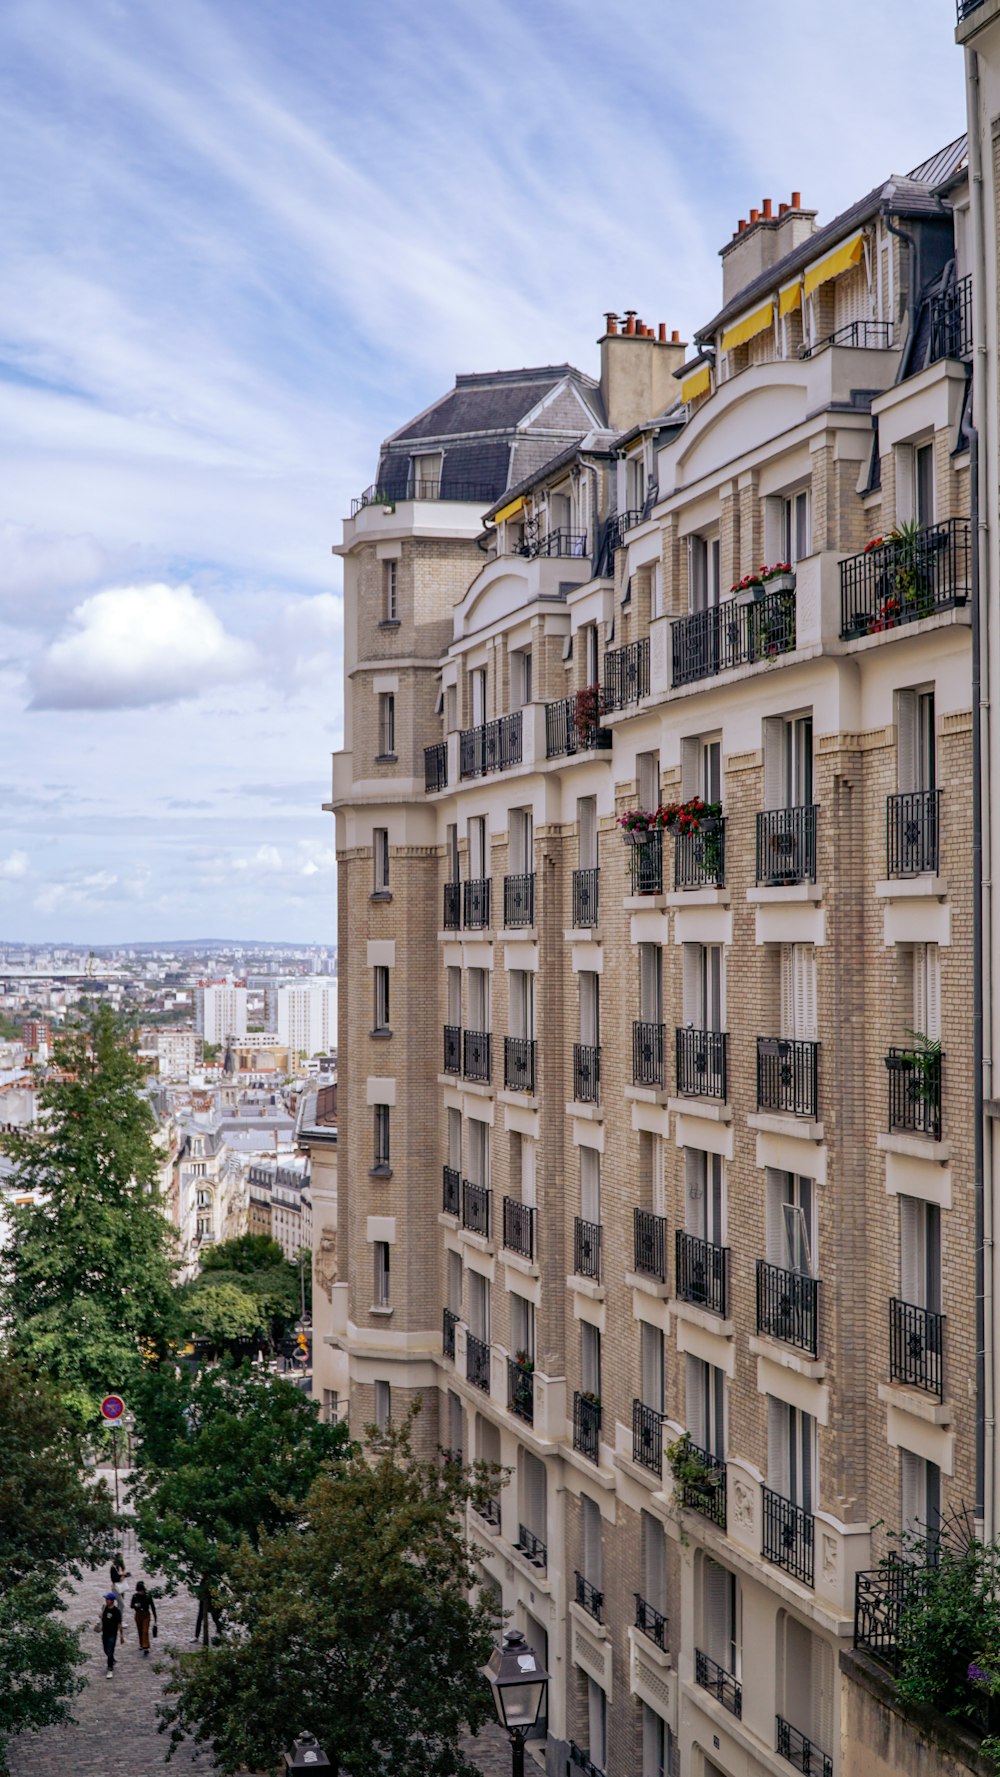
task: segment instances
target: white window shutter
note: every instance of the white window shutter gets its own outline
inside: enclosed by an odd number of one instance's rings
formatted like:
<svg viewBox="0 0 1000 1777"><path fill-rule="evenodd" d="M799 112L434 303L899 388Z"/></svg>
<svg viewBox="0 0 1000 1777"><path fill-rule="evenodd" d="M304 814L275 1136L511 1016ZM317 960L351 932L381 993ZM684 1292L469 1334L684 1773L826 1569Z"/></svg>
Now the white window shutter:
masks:
<svg viewBox="0 0 1000 1777"><path fill-rule="evenodd" d="M705 1388L704 1375L705 1367L703 1361L687 1353L685 1368L685 1420L686 1430L695 1444L704 1449L707 1431L705 1408Z"/></svg>
<svg viewBox="0 0 1000 1777"><path fill-rule="evenodd" d="M922 1293L923 1206L918 1199L901 1195L898 1199L900 1220L900 1293L902 1300L920 1306Z"/></svg>
<svg viewBox="0 0 1000 1777"><path fill-rule="evenodd" d="M896 509L895 518L897 523L914 520L915 514L915 474L914 447L909 444L900 444L895 447L896 489Z"/></svg>
<svg viewBox="0 0 1000 1777"><path fill-rule="evenodd" d="M789 1490L788 1408L786 1404L768 1395L768 1487L787 1498Z"/></svg>
<svg viewBox="0 0 1000 1777"><path fill-rule="evenodd" d="M792 1038L795 1033L795 992L793 958L794 946L784 943L780 948L780 1034L782 1038Z"/></svg>
<svg viewBox="0 0 1000 1777"><path fill-rule="evenodd" d="M764 528L764 555L767 565L773 565L783 558L784 502L780 496L769 496L765 499Z"/></svg>
<svg viewBox="0 0 1000 1777"><path fill-rule="evenodd" d="M787 793L785 748L786 744L786 724L781 717L768 717L763 719L764 791L764 809L777 809L785 806Z"/></svg>
<svg viewBox="0 0 1000 1777"><path fill-rule="evenodd" d="M702 1028L704 1009L702 1002L702 946L694 943L683 943L682 948L682 1016L684 1024Z"/></svg>
<svg viewBox="0 0 1000 1777"><path fill-rule="evenodd" d="M815 1041L817 1032L815 951L812 945L793 945L792 949L793 1003L793 1027L795 1038L804 1041Z"/></svg>
<svg viewBox="0 0 1000 1777"><path fill-rule="evenodd" d="M923 1534L923 1526L926 1516L925 1460L903 1447L900 1453L901 1531L917 1535Z"/></svg>
<svg viewBox="0 0 1000 1777"><path fill-rule="evenodd" d="M812 1727L813 1651L813 1638L809 1630L797 1619L785 1611L783 1625L784 1634L783 1717L809 1736Z"/></svg>
<svg viewBox="0 0 1000 1777"><path fill-rule="evenodd" d="M685 1231L703 1238L706 1222L705 1189L706 1156L701 1150L685 1148Z"/></svg>
<svg viewBox="0 0 1000 1777"><path fill-rule="evenodd" d="M917 694L913 689L897 690L896 701L897 785L900 793L910 792L916 788L917 772Z"/></svg>
<svg viewBox="0 0 1000 1777"><path fill-rule="evenodd" d="M706 1649L710 1657L728 1671L731 1657L729 1623L730 1574L709 1556L704 1556L702 1581L703 1627Z"/></svg>
<svg viewBox="0 0 1000 1777"><path fill-rule="evenodd" d="M929 944L925 947L926 965L926 1021L923 1031L930 1040L939 1041L941 1037L941 985L940 950L937 944Z"/></svg>
<svg viewBox="0 0 1000 1777"><path fill-rule="evenodd" d="M784 1210L786 1198L786 1175L780 1170L768 1167L765 1176L766 1210L766 1255L769 1263L784 1268L788 1267L788 1259Z"/></svg>
<svg viewBox="0 0 1000 1777"><path fill-rule="evenodd" d="M813 1736L821 1751L832 1754L834 1743L834 1711L835 1677L833 1650L829 1644L814 1633L813 1638L813 1720Z"/></svg>
<svg viewBox="0 0 1000 1777"><path fill-rule="evenodd" d="M913 991L913 1030L920 1034L926 1034L928 1013L927 992L928 969L927 964L927 945L919 943L911 947L911 956Z"/></svg>
<svg viewBox="0 0 1000 1777"><path fill-rule="evenodd" d="M681 798L686 801L701 793L702 789L700 779L701 741L697 738L683 738L681 742Z"/></svg>
<svg viewBox="0 0 1000 1777"><path fill-rule="evenodd" d="M662 1216L666 1214L666 1191L664 1157L664 1137L654 1134L651 1138L652 1146L652 1205L653 1213Z"/></svg>
<svg viewBox="0 0 1000 1777"><path fill-rule="evenodd" d="M536 1143L529 1138L522 1138L521 1149L521 1202L527 1206L532 1207L536 1204Z"/></svg>

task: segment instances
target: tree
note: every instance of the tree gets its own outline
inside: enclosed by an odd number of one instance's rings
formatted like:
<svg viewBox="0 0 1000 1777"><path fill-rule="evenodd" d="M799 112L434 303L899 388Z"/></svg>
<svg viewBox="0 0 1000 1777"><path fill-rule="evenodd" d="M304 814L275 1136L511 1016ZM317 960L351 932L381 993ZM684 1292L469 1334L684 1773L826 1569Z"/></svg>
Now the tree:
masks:
<svg viewBox="0 0 1000 1777"><path fill-rule="evenodd" d="M103 1004L88 1015L85 1026L56 1045L56 1071L40 1091L40 1119L27 1130L3 1135L0 1146L14 1160L20 1187L38 1193L41 1201L12 1209L10 1242L0 1255L0 1312L19 1353L52 1379L78 1429L94 1425L100 1398L110 1389L129 1394L150 1358L165 1353L174 1317L172 1234L156 1187L160 1157L154 1143L155 1117L141 1090L143 1073L112 1010Z"/></svg>
<svg viewBox="0 0 1000 1777"><path fill-rule="evenodd" d="M466 1724L475 1732L492 1712L480 1672L493 1646L499 1620L489 1603L474 1600L475 1551L464 1538L464 1505L496 1487L493 1473L472 1474L456 1464L419 1460L412 1449L410 1421L398 1430L375 1434L366 1452L355 1446L342 1468L316 1479L299 1523L233 1554L225 1595L229 1639L209 1653L173 1655L163 1719L175 1745L188 1736L211 1745L219 1771L274 1770L292 1725L308 1723L342 1777L477 1777L477 1769L458 1748L459 1733Z"/></svg>
<svg viewBox="0 0 1000 1777"><path fill-rule="evenodd" d="M235 1282L223 1279L214 1283L200 1283L191 1293L187 1303L188 1316L194 1336L203 1338L214 1352L234 1346L243 1346L258 1341L265 1343L269 1340L268 1317L262 1311L258 1296Z"/></svg>
<svg viewBox="0 0 1000 1777"><path fill-rule="evenodd" d="M245 1363L237 1369L228 1363L191 1372L164 1367L146 1377L137 1401L139 1438L138 1474L133 1486L137 1532L149 1566L175 1584L180 1581L194 1589L202 1572L214 1583L222 1579L242 1539L255 1546L261 1534L278 1532L297 1519L310 1487L324 1466L341 1458L347 1443L346 1427L323 1424L316 1405L288 1381Z"/></svg>
<svg viewBox="0 0 1000 1777"><path fill-rule="evenodd" d="M212 1327L218 1323L216 1298L206 1298L206 1288L227 1285L253 1300L253 1311L245 1307L243 1321L246 1331L222 1335L236 1345L255 1341L275 1346L283 1339L301 1311L299 1268L285 1260L281 1246L268 1235L245 1234L219 1244L205 1254L200 1275L181 1288L178 1297L180 1323L188 1337L202 1337L216 1342Z"/></svg>

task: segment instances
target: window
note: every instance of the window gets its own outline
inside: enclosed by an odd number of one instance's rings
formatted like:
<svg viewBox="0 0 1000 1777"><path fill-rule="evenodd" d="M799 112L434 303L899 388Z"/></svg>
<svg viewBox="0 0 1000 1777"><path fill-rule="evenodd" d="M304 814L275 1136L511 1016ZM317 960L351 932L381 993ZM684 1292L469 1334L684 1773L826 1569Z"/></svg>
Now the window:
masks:
<svg viewBox="0 0 1000 1777"><path fill-rule="evenodd" d="M585 1494L581 1494L582 1548L582 1560L581 1569L585 1578L600 1592L603 1587L602 1534L600 1509L596 1501Z"/></svg>
<svg viewBox="0 0 1000 1777"><path fill-rule="evenodd" d="M765 553L769 562L780 560L793 565L811 553L811 506L809 490L801 490L789 496L768 499L765 510Z"/></svg>
<svg viewBox="0 0 1000 1777"><path fill-rule="evenodd" d="M470 1270L468 1274L469 1290L469 1329L473 1336L485 1343L490 1342L490 1282L477 1271Z"/></svg>
<svg viewBox="0 0 1000 1777"><path fill-rule="evenodd" d="M469 678L471 705L471 725L475 727L484 723L486 719L486 668L480 668L471 670Z"/></svg>
<svg viewBox="0 0 1000 1777"><path fill-rule="evenodd" d="M685 1389L686 1393L685 1418L686 1429L695 1444L708 1452L719 1461L724 1460L726 1448L725 1383L724 1373L720 1368L690 1354L685 1355Z"/></svg>
<svg viewBox="0 0 1000 1777"><path fill-rule="evenodd" d="M448 1024L455 1028L460 1028L462 1021L462 973L460 967L448 966L446 973L447 1017Z"/></svg>
<svg viewBox="0 0 1000 1777"><path fill-rule="evenodd" d="M809 944L795 944L780 946L780 973L781 1025L780 1034L782 1038L813 1042L817 1041L817 1004L815 947Z"/></svg>
<svg viewBox="0 0 1000 1777"><path fill-rule="evenodd" d="M387 1241L375 1241L373 1245L374 1257L374 1304L379 1307L388 1307L390 1300L390 1247Z"/></svg>
<svg viewBox="0 0 1000 1777"><path fill-rule="evenodd" d="M461 1254L449 1249L447 1253L447 1305L453 1314L460 1316L462 1311L463 1277L463 1266Z"/></svg>
<svg viewBox="0 0 1000 1777"><path fill-rule="evenodd" d="M444 689L444 717L446 733L451 733L458 727L457 714L457 686L453 683L447 685Z"/></svg>
<svg viewBox="0 0 1000 1777"><path fill-rule="evenodd" d="M373 1164L375 1169L389 1170L390 1164L390 1107L386 1104L378 1104L373 1107L374 1129L374 1157Z"/></svg>
<svg viewBox="0 0 1000 1777"><path fill-rule="evenodd" d="M398 623L398 601L397 597L398 561L393 558L383 561L383 623Z"/></svg>
<svg viewBox="0 0 1000 1777"><path fill-rule="evenodd" d="M529 1531L543 1543L547 1543L547 1477L545 1463L525 1449L520 1449L519 1454L520 1469L519 1478L519 1502L520 1520Z"/></svg>
<svg viewBox="0 0 1000 1777"><path fill-rule="evenodd" d="M664 616L664 586L662 564L658 562L653 565L650 590L651 598L651 618L656 619Z"/></svg>
<svg viewBox="0 0 1000 1777"><path fill-rule="evenodd" d="M628 459L626 463L626 508L642 513L646 491L645 455L641 453Z"/></svg>
<svg viewBox="0 0 1000 1777"><path fill-rule="evenodd" d="M375 1381L374 1386L374 1421L379 1430L387 1430L391 1422L391 1389L388 1381Z"/></svg>
<svg viewBox="0 0 1000 1777"><path fill-rule="evenodd" d="M677 1768L677 1754L673 1733L669 1725L647 1703L642 1704L642 1777L673 1777Z"/></svg>
<svg viewBox="0 0 1000 1777"><path fill-rule="evenodd" d="M511 1037L533 1040L535 1034L534 1013L534 991L535 979L533 971L511 970L509 974L509 1025Z"/></svg>
<svg viewBox="0 0 1000 1777"><path fill-rule="evenodd" d="M325 1387L323 1393L323 1419L326 1424L338 1424L340 1413L339 1392Z"/></svg>
<svg viewBox="0 0 1000 1777"><path fill-rule="evenodd" d="M464 1414L461 1399L454 1391L449 1390L447 1404L447 1430L448 1442L447 1447L455 1460L461 1460L464 1447Z"/></svg>
<svg viewBox="0 0 1000 1777"><path fill-rule="evenodd" d="M703 1556L701 1578L701 1632L702 1650L725 1671L736 1678L740 1677L739 1620L739 1591L736 1575L707 1556Z"/></svg>
<svg viewBox="0 0 1000 1777"><path fill-rule="evenodd" d="M914 944L910 949L913 992L913 1031L929 1041L939 1041L941 1036L941 996L940 951L937 944Z"/></svg>
<svg viewBox="0 0 1000 1777"><path fill-rule="evenodd" d="M529 704L533 697L532 650L529 648L512 651L510 659L511 707L516 709Z"/></svg>
<svg viewBox="0 0 1000 1777"><path fill-rule="evenodd" d="M469 819L467 829L467 838L469 865L469 878L474 881L485 879L488 873L486 864L487 848L486 822L484 816L477 816Z"/></svg>
<svg viewBox="0 0 1000 1777"><path fill-rule="evenodd" d="M787 1612L779 1612L777 1623L777 1678L781 1717L809 1740L819 1753L829 1753L834 1743L834 1673L833 1650L830 1645Z"/></svg>
<svg viewBox="0 0 1000 1777"><path fill-rule="evenodd" d="M927 443L916 447L913 453L913 493L914 517L919 528L931 526L935 523L934 506L934 443Z"/></svg>
<svg viewBox="0 0 1000 1777"><path fill-rule="evenodd" d="M489 1016L489 973L486 969L473 968L468 971L468 996L469 1018L468 1028L473 1031L486 1032L490 1029Z"/></svg>
<svg viewBox="0 0 1000 1777"><path fill-rule="evenodd" d="M440 498L443 452L438 451L413 454L410 459L411 487L411 496L419 499L435 499Z"/></svg>
<svg viewBox="0 0 1000 1777"><path fill-rule="evenodd" d="M448 823L446 830L445 850L448 881L454 883L460 881L460 856L458 840L458 829L456 824Z"/></svg>
<svg viewBox="0 0 1000 1777"><path fill-rule="evenodd" d="M468 1122L469 1152L469 1181L484 1188L490 1188L490 1129L488 1124L472 1117Z"/></svg>
<svg viewBox="0 0 1000 1777"><path fill-rule="evenodd" d="M900 1482L901 1494L900 1511L901 1531L911 1537L936 1543L940 1532L941 1496L940 1468L935 1464L901 1447L900 1452ZM919 1558L919 1552L914 1549L907 1551L904 1546L904 1553L909 1553L912 1558Z"/></svg>
<svg viewBox="0 0 1000 1777"><path fill-rule="evenodd" d="M537 1203L536 1169L537 1163L537 1146L534 1140L518 1135L520 1165L519 1172L521 1202L526 1206L535 1207Z"/></svg>
<svg viewBox="0 0 1000 1777"><path fill-rule="evenodd" d="M599 994L599 975L593 971L580 971L578 975L580 1002L580 1041L582 1045L599 1046L600 1041Z"/></svg>
<svg viewBox="0 0 1000 1777"><path fill-rule="evenodd" d="M637 788L638 802L640 807L647 810L657 808L660 803L660 759L658 751L653 750L638 754L636 762Z"/></svg>
<svg viewBox="0 0 1000 1777"><path fill-rule="evenodd" d="M516 875L528 875L534 871L534 852L533 813L530 809L511 809L509 816L509 861L510 873Z"/></svg>
<svg viewBox="0 0 1000 1777"><path fill-rule="evenodd" d="M664 1346L662 1330L644 1321L640 1325L640 1396L644 1405L662 1413L664 1409Z"/></svg>
<svg viewBox="0 0 1000 1777"><path fill-rule="evenodd" d="M726 1238L726 1186L725 1163L721 1156L698 1149L685 1148L685 1231L717 1245L724 1245Z"/></svg>
<svg viewBox="0 0 1000 1777"><path fill-rule="evenodd" d="M388 829L376 827L373 831L373 875L375 892L383 892L389 889L389 842Z"/></svg>
<svg viewBox="0 0 1000 1777"><path fill-rule="evenodd" d="M579 1150L580 1158L580 1199L582 1219L595 1225L600 1223L601 1217L600 1186L600 1154L598 1150L582 1146Z"/></svg>
<svg viewBox="0 0 1000 1777"><path fill-rule="evenodd" d="M709 539L696 535L688 537L689 610L694 613L718 606L720 593L720 543L718 537Z"/></svg>
<svg viewBox="0 0 1000 1777"><path fill-rule="evenodd" d="M588 1322L581 1322L581 1384L583 1393L594 1395L599 1401L601 1390L601 1339L599 1330Z"/></svg>
<svg viewBox="0 0 1000 1777"><path fill-rule="evenodd" d="M528 1361L534 1364L535 1352L535 1311L533 1303L513 1290L510 1295L511 1315L511 1336L515 1355L518 1361Z"/></svg>
<svg viewBox="0 0 1000 1777"><path fill-rule="evenodd" d="M378 1031L388 1031L390 1024L389 967L384 965L377 965L373 967L374 987L374 1028Z"/></svg>
<svg viewBox="0 0 1000 1777"><path fill-rule="evenodd" d="M642 1597L654 1610L666 1613L666 1558L665 1535L662 1522L643 1509L640 1513L640 1530L643 1588Z"/></svg>
<svg viewBox="0 0 1000 1777"><path fill-rule="evenodd" d="M814 1510L816 1454L816 1422L813 1416L769 1395L768 1400L768 1484L770 1488L809 1514Z"/></svg>
<svg viewBox="0 0 1000 1777"><path fill-rule="evenodd" d="M903 689L896 692L897 744L897 786L900 793L933 790L936 786L936 739L934 690Z"/></svg>
<svg viewBox="0 0 1000 1777"><path fill-rule="evenodd" d="M638 948L639 972L639 1015L641 1021L656 1024L662 1023L663 1004L662 985L662 946L654 943L639 943Z"/></svg>
<svg viewBox="0 0 1000 1777"><path fill-rule="evenodd" d="M812 716L770 717L763 719L765 807L769 809L810 806L813 801L813 753Z"/></svg>
<svg viewBox="0 0 1000 1777"><path fill-rule="evenodd" d="M602 1771L606 1770L607 1750L607 1702L605 1693L593 1678L588 1675L587 1680L588 1732L588 1752L591 1762Z"/></svg>
<svg viewBox="0 0 1000 1777"><path fill-rule="evenodd" d="M939 1314L941 1306L941 1219L939 1206L920 1199L899 1195L900 1230L900 1297L905 1302Z"/></svg>
<svg viewBox="0 0 1000 1777"><path fill-rule="evenodd" d="M598 629L596 623L583 627L585 674L585 684L596 684L600 676L599 648Z"/></svg>
<svg viewBox="0 0 1000 1777"><path fill-rule="evenodd" d="M597 812L596 797L590 796L577 800L578 847L578 861L580 870L598 868Z"/></svg>
<svg viewBox="0 0 1000 1777"><path fill-rule="evenodd" d="M380 756L384 758L395 758L395 693L379 693L379 740Z"/></svg>
<svg viewBox="0 0 1000 1777"><path fill-rule="evenodd" d="M768 1262L783 1269L809 1276L817 1276L816 1227L816 1186L811 1178L768 1167L766 1175L766 1241Z"/></svg>
<svg viewBox="0 0 1000 1777"><path fill-rule="evenodd" d="M685 943L682 948L683 1023L697 1030L722 1031L725 1027L724 956L723 946Z"/></svg>
<svg viewBox="0 0 1000 1777"><path fill-rule="evenodd" d="M688 800L697 796L710 803L720 803L722 799L722 753L721 738L717 735L688 737L681 740L682 798Z"/></svg>

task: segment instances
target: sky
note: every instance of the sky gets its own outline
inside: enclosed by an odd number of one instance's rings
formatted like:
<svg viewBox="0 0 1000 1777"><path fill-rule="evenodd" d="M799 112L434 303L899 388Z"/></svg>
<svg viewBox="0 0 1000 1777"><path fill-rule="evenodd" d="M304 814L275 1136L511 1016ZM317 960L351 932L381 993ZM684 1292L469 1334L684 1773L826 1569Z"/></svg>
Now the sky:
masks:
<svg viewBox="0 0 1000 1777"><path fill-rule="evenodd" d="M719 249L751 206L798 191L824 222L893 172L904 173L964 129L963 77L950 0L718 0L711 6L590 0L48 0L5 0L0 19L0 743L0 940L104 942L221 936L327 943L335 939L334 820L322 811L342 724L340 562L330 553L351 498L373 479L380 440L450 387L456 372L566 361L596 375L603 311L630 308L689 337L721 304Z"/></svg>

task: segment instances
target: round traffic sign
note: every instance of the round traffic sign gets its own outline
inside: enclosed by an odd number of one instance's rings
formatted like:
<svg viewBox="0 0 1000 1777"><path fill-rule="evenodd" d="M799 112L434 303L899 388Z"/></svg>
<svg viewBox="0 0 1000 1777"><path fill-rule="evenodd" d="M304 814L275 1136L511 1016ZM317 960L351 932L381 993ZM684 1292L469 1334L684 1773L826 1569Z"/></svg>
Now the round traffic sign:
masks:
<svg viewBox="0 0 1000 1777"><path fill-rule="evenodd" d="M106 1421L113 1422L119 1421L125 1413L125 1404L121 1397L112 1394L102 1400L100 1409L102 1416Z"/></svg>

